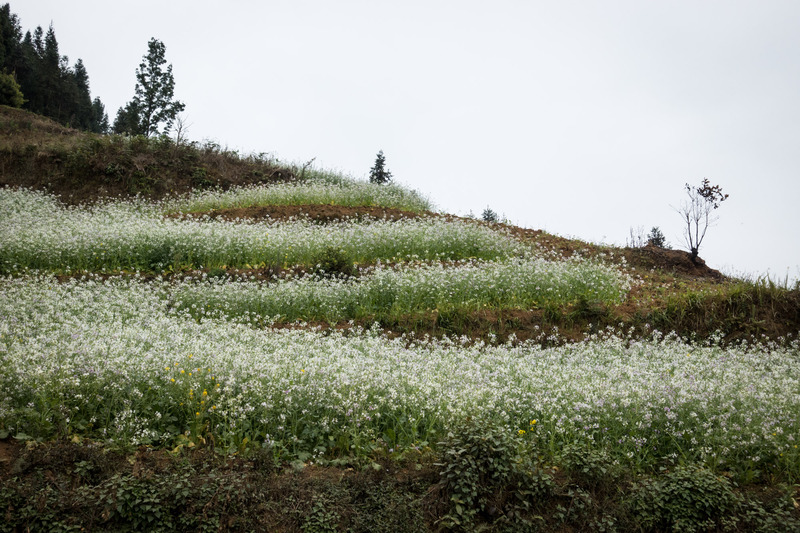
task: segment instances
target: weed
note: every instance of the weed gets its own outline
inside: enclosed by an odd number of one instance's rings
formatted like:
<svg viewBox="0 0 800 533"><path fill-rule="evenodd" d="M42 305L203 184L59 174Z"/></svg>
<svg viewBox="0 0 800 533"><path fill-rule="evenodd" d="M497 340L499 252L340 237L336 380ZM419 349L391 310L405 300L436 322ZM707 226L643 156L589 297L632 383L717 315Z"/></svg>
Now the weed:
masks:
<svg viewBox="0 0 800 533"><path fill-rule="evenodd" d="M588 490L602 489L606 491L615 485L621 474L621 469L613 460L607 450L594 448L584 444L568 444L561 449L559 456L559 463L576 483Z"/></svg>
<svg viewBox="0 0 800 533"><path fill-rule="evenodd" d="M657 478L634 483L631 500L632 512L637 518L641 527L646 530L661 529L683 532L705 531L711 528L721 527L728 523L732 512L736 505L736 497L728 480L702 467L689 465L681 466Z"/></svg>
<svg viewBox="0 0 800 533"><path fill-rule="evenodd" d="M446 440L441 443L441 470L442 482L449 497L449 511L442 519L443 526L470 531L479 515L492 521L500 519L505 522L530 524L531 512L552 494L553 483L551 478L537 469L530 461L520 454L521 444L517 434L491 421L478 421L470 419L449 433Z"/></svg>
<svg viewBox="0 0 800 533"><path fill-rule="evenodd" d="M330 277L343 276L348 277L353 275L355 271L352 259L348 255L345 251L339 248L328 246L320 252L318 256L311 262L315 264L314 271L323 276Z"/></svg>

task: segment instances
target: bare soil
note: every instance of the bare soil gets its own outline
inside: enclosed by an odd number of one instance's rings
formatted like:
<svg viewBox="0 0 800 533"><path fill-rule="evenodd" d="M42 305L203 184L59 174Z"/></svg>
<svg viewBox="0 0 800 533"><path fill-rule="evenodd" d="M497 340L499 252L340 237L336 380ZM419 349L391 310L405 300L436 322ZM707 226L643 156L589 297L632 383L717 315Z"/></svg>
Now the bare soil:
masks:
<svg viewBox="0 0 800 533"><path fill-rule="evenodd" d="M174 218L200 218L207 217L211 219L261 221L297 219L302 218L309 219L316 222L327 223L348 220L361 220L366 218L394 220L418 218L422 216L436 216L432 214L423 214L387 207L326 205L307 204L303 205L274 205L219 209L209 211L169 215Z"/></svg>

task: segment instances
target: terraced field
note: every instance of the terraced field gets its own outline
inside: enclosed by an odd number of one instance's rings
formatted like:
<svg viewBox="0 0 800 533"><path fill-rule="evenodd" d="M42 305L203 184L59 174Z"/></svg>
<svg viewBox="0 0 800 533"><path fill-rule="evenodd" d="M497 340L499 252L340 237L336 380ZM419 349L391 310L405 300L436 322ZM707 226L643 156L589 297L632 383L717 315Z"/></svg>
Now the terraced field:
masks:
<svg viewBox="0 0 800 533"><path fill-rule="evenodd" d="M178 458L192 449L312 471L349 465L367 469L434 472L435 496L414 496L402 507L416 516L407 526L435 529L518 528L549 530L682 530L798 528L797 499L790 485L800 483L800 350L796 288L728 279L698 265L679 270L680 252L613 249L506 226L436 214L428 200L402 187L374 185L328 176L289 182L197 192L161 200L134 198L67 206L52 194L18 187L0 190L0 457L19 475L53 443L72 441L119 452L158 450ZM100 518L63 522L113 528L142 510L120 504L123 488L156 486L117 475L83 485ZM12 519L0 532L37 522L35 509L16 515L35 483L26 477L21 489L5 484L0 499ZM327 530L355 527L327 500ZM101 468L87 459L63 475L80 485L92 477L78 470ZM736 485L769 491L767 499L733 489ZM311 530L308 513L286 530ZM252 516L242 523L270 529ZM116 490L105 505L101 495Z"/></svg>

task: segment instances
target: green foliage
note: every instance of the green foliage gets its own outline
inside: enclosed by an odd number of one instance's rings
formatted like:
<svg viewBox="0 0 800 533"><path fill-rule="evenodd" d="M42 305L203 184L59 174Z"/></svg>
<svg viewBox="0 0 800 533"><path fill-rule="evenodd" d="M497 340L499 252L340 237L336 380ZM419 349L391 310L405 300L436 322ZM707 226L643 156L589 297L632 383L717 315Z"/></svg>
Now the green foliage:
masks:
<svg viewBox="0 0 800 533"><path fill-rule="evenodd" d="M305 516L301 529L305 533L335 533L340 530L337 525L340 519L339 515L332 507L336 505L336 502L328 502L324 500L318 499L314 501L310 510Z"/></svg>
<svg viewBox="0 0 800 533"><path fill-rule="evenodd" d="M382 184L390 182L392 177L391 172L385 168L385 157L382 150L378 152L374 166L370 170L369 180L371 183Z"/></svg>
<svg viewBox="0 0 800 533"><path fill-rule="evenodd" d="M658 226L654 226L651 230L647 237L647 243L654 246L662 248L670 248L663 233Z"/></svg>
<svg viewBox="0 0 800 533"><path fill-rule="evenodd" d="M614 464L612 457L606 450L593 448L585 445L575 443L564 446L560 452L560 464L573 480L582 487L591 490L600 489L609 490L621 476L621 468Z"/></svg>
<svg viewBox="0 0 800 533"><path fill-rule="evenodd" d="M9 3L0 7L0 73L0 104L23 108L54 119L64 125L85 130L92 129L96 122L90 95L88 74L80 59L70 68L67 56L61 56L54 28L50 26L46 32L39 25L33 33L27 32L23 35L18 18L15 14L11 13Z"/></svg>
<svg viewBox="0 0 800 533"><path fill-rule="evenodd" d="M730 483L726 478L716 475L703 467L690 465L678 467L660 477L639 482L633 485L630 505L632 513L638 521L642 529L649 531L654 529L681 532L697 532L724 526L728 521L736 506L737 500Z"/></svg>
<svg viewBox="0 0 800 533"><path fill-rule="evenodd" d="M192 172L191 179L192 185L194 188L201 189L212 187L215 183L209 178L207 169L203 167L195 167Z"/></svg>
<svg viewBox="0 0 800 533"><path fill-rule="evenodd" d="M174 99L174 78L172 74L172 65L162 68L166 64L165 53L165 45L153 37L148 43L148 52L136 72L137 81L134 98L119 110L114 125L114 132L148 136L168 133L178 114L185 109L185 104ZM163 131L160 124L164 124Z"/></svg>
<svg viewBox="0 0 800 533"><path fill-rule="evenodd" d="M481 217L483 221L491 223L495 223L499 222L499 217L497 213L493 210L487 206L482 213Z"/></svg>
<svg viewBox="0 0 800 533"><path fill-rule="evenodd" d="M92 102L91 113L91 124L89 130L95 133L106 134L110 129L108 116L105 110L105 107L99 98L95 98Z"/></svg>
<svg viewBox="0 0 800 533"><path fill-rule="evenodd" d="M786 487L778 487L771 491L765 491L761 494L749 494L740 499L737 507L736 514L739 529L750 533L793 532L800 532L800 518L797 514L795 507L797 504L793 498L794 490Z"/></svg>
<svg viewBox="0 0 800 533"><path fill-rule="evenodd" d="M329 246L322 250L313 262L315 272L323 276L352 276L355 271L353 261L347 253L340 248Z"/></svg>
<svg viewBox="0 0 800 533"><path fill-rule="evenodd" d="M0 72L0 105L7 105L13 107L21 107L25 101L19 85L13 75Z"/></svg>
<svg viewBox="0 0 800 533"><path fill-rule="evenodd" d="M472 530L479 515L504 522L531 525L531 512L552 495L554 485L551 477L537 469L526 456L521 455L521 441L518 434L492 421L478 421L471 419L453 429L440 444L442 483L449 498L449 511L442 519L443 526L460 530Z"/></svg>

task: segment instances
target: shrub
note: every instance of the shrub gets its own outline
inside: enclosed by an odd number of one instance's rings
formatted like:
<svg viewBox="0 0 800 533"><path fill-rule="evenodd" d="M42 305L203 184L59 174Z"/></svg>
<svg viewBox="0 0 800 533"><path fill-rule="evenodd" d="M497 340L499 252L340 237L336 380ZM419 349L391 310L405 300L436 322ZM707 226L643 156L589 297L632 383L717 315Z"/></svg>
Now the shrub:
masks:
<svg viewBox="0 0 800 533"><path fill-rule="evenodd" d="M450 511L441 519L446 527L470 530L476 517L480 513L492 519L499 518L514 523L527 523L531 509L553 493L553 479L534 467L527 458L520 454L520 440L518 434L494 422L469 419L447 435L447 439L441 443L441 469L442 482L449 497Z"/></svg>
<svg viewBox="0 0 800 533"><path fill-rule="evenodd" d="M608 451L575 444L568 444L561 450L560 463L573 480L586 489L607 488L620 478L620 469L613 461Z"/></svg>
<svg viewBox="0 0 800 533"><path fill-rule="evenodd" d="M632 512L644 530L667 530L679 532L689 532L702 531L722 526L724 521L730 516L736 505L736 497L732 490L730 482L726 478L718 476L702 466L680 466L658 478L636 483L633 488Z"/></svg>
<svg viewBox="0 0 800 533"><path fill-rule="evenodd" d="M324 276L334 276L338 275L351 276L354 272L353 260L348 256L346 252L339 248L328 246L317 256L314 271Z"/></svg>

